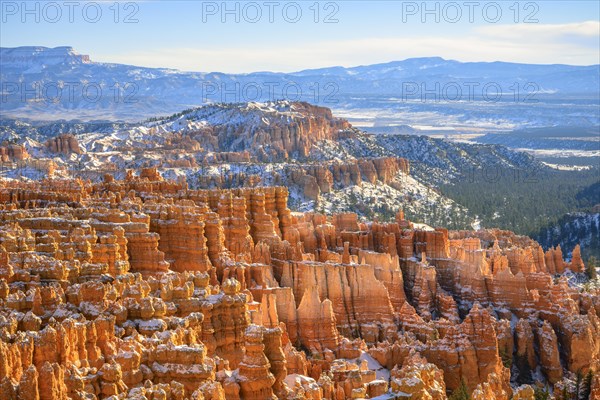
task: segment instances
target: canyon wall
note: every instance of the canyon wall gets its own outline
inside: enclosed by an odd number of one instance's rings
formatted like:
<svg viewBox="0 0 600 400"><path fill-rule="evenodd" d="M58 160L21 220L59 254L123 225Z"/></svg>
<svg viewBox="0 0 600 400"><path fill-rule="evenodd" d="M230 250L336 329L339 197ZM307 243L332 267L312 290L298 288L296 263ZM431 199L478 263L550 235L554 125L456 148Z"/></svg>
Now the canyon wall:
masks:
<svg viewBox="0 0 600 400"><path fill-rule="evenodd" d="M560 270L582 271L582 260L563 261L559 248L545 253L533 240L502 230L460 231L415 229L400 211L393 223L359 221L355 214L292 213L287 207L288 191L283 187L189 190L185 182L163 179L153 167L116 180L108 174L99 184L81 180L48 179L36 182L0 181L0 398L13 399L121 398L162 399L333 399L372 398L387 393L442 400L455 390L467 390L475 399L533 399L533 387L514 385L540 379L558 389L571 387L577 373L597 372L600 365L600 300L598 291L573 288L565 277L553 277ZM409 169L400 162L383 160L357 164L361 179L385 179L398 168ZM597 392L596 377L590 387Z"/></svg>

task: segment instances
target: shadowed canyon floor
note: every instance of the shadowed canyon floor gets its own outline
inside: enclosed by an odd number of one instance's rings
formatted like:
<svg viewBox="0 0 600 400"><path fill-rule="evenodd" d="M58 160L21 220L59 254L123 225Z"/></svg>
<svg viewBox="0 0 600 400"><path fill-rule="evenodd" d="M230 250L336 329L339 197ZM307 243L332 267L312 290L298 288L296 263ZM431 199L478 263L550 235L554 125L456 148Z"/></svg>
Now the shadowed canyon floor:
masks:
<svg viewBox="0 0 600 400"><path fill-rule="evenodd" d="M600 347L599 290L571 287L567 277L585 270L577 248L570 262L564 261L560 248L544 251L534 240L502 230L458 231L418 229L399 212L394 223L367 222L350 213L329 215L290 212L286 187L190 190L184 179L166 180L152 167L118 180L108 173L102 182L60 179L25 182L0 180L0 399L275 399L342 399L379 398L442 399L463 389L474 399L534 399L534 390L546 385L557 399L575 398L575 391L600 399ZM56 149L75 146L68 141L49 143Z"/></svg>

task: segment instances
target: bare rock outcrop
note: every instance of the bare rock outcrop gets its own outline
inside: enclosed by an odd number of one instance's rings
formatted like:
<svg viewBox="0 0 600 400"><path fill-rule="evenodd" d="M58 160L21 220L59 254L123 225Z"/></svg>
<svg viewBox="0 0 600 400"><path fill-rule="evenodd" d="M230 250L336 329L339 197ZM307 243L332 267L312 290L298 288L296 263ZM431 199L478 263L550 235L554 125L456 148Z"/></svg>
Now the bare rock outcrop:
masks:
<svg viewBox="0 0 600 400"><path fill-rule="evenodd" d="M511 387L510 381L538 379L540 384L554 384L555 392L570 388L576 372L598 371L600 354L599 292L593 288L583 293L564 276L555 279L552 275L582 268L577 252L565 263L558 248L544 253L533 240L500 230L458 231L418 229L399 212L394 222L361 221L356 214L292 213L287 206L288 190L283 187L189 190L185 181L164 179L152 166L119 180L107 175L102 182L56 179L26 182L0 181L0 397L9 399L156 398L252 399L279 398L339 399L376 397L384 394L441 399L464 384L473 399L533 399L531 386ZM409 167L400 161L358 162L358 180L381 180ZM590 386L594 396L599 391L596 377ZM330 184L325 172L323 188Z"/></svg>
<svg viewBox="0 0 600 400"><path fill-rule="evenodd" d="M23 161L29 158L30 156L25 146L16 144L3 144L0 148L0 161L4 163L7 162L16 162Z"/></svg>
<svg viewBox="0 0 600 400"><path fill-rule="evenodd" d="M52 153L56 153L66 155L74 153L75 154L81 154L82 151L75 136L71 134L63 134L50 139L46 142L46 146L48 150Z"/></svg>

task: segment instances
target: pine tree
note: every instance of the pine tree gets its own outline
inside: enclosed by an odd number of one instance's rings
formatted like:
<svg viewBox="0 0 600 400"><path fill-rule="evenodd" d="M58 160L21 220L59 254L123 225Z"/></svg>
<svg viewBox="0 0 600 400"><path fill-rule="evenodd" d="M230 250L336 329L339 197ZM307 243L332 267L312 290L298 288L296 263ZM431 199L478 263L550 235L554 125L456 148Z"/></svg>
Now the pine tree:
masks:
<svg viewBox="0 0 600 400"><path fill-rule="evenodd" d="M469 400L471 399L469 391L467 386L466 383L463 378L461 378L461 382L458 388L454 390L450 397L449 396L449 400Z"/></svg>
<svg viewBox="0 0 600 400"><path fill-rule="evenodd" d="M597 258L593 256L590 256L587 262L586 269L586 275L587 273L589 280L593 280L597 278L597 267L599 266L599 262Z"/></svg>
<svg viewBox="0 0 600 400"><path fill-rule="evenodd" d="M579 393L579 400L587 400L591 399L591 390L592 382L594 374L592 370L590 369L583 379Z"/></svg>
<svg viewBox="0 0 600 400"><path fill-rule="evenodd" d="M517 354L515 359L517 368L518 369L517 382L520 384L531 384L533 381L531 368L528 361L526 356Z"/></svg>
<svg viewBox="0 0 600 400"><path fill-rule="evenodd" d="M549 391L547 387L542 388L538 386L538 387L535 388L534 393L534 399L537 400L548 400L550 399L550 395Z"/></svg>
<svg viewBox="0 0 600 400"><path fill-rule="evenodd" d="M583 378L581 370L582 369L578 370L576 374L575 387L575 399L578 400L580 399L579 395L582 388L582 382Z"/></svg>
<svg viewBox="0 0 600 400"><path fill-rule="evenodd" d="M512 366L512 355L508 353L508 351L504 348L500 348L499 350L499 354L502 360L502 362L505 367L510 369Z"/></svg>

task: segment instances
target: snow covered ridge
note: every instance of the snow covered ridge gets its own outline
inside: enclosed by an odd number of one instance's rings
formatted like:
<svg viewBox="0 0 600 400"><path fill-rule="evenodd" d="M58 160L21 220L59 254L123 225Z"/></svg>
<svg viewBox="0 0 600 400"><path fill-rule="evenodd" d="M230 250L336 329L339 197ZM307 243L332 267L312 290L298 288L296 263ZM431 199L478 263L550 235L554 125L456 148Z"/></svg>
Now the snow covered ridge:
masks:
<svg viewBox="0 0 600 400"><path fill-rule="evenodd" d="M329 119L333 119L330 109L315 106L302 102L292 102L287 100L269 101L270 102L222 103L212 104L178 113L168 117L151 119L144 126L176 132L188 131L205 127L209 125L242 125L250 130L254 128L268 126L274 124L288 123L298 118L312 118L323 116Z"/></svg>
<svg viewBox="0 0 600 400"><path fill-rule="evenodd" d="M229 188L243 186L285 185L289 188L290 204L294 210L329 212L355 212L367 219L379 218L387 221L401 208L412 220L434 226L466 228L475 226L476 219L467 208L444 196L436 189L438 185L463 179L472 171L496 165L514 168L532 168L538 166L530 155L512 151L498 145L483 145L453 142L416 135L371 135L356 129L344 119L335 117L330 109L305 103L282 100L262 103L213 104L183 111L167 117L156 117L137 124L113 123L77 123L57 122L45 125L11 121L0 122L0 140L22 145L30 158L2 172L5 177L39 179L50 171L59 176L79 176L85 179L100 180L106 172L122 179L128 169L155 168L166 178L185 179L191 188Z"/></svg>
<svg viewBox="0 0 600 400"><path fill-rule="evenodd" d="M346 120L334 117L329 109L302 102L279 101L262 103L215 104L184 111L169 117L154 118L140 124L124 126L125 128L110 132L103 131L81 136L80 141L89 151L125 151L129 149L150 150L170 150L174 148L182 148L187 153L201 152L205 156L209 153L245 153L241 158L258 161L270 162L294 159L306 160L313 146L321 140L337 140L343 131L352 134L352 127Z"/></svg>

